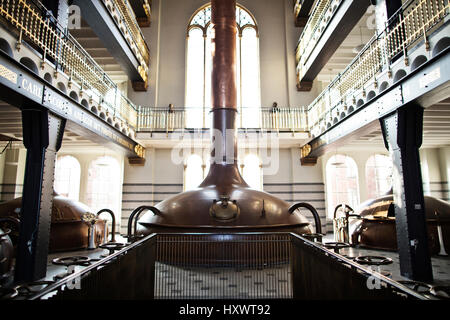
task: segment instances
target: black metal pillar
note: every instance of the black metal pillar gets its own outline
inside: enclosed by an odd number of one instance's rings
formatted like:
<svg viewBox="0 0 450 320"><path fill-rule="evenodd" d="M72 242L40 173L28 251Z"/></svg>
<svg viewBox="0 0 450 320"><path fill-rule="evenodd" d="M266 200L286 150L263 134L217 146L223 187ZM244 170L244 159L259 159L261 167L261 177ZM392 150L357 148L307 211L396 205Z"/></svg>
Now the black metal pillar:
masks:
<svg viewBox="0 0 450 320"><path fill-rule="evenodd" d="M55 116L43 109L23 108L22 113L23 135L23 142L27 150L24 184L22 200L21 219L18 247L16 257L15 282L24 282L33 281L45 277L46 274L53 196L54 166L57 152L61 145L65 124L65 120Z"/></svg>
<svg viewBox="0 0 450 320"><path fill-rule="evenodd" d="M395 208L397 241L400 263L401 274L413 280L428 281L433 279L432 273L431 260L428 245L422 181L419 153L419 149L422 143L423 117L423 109L419 104L411 103L405 105L392 114L380 119L385 145L390 152L393 163L393 193Z"/></svg>

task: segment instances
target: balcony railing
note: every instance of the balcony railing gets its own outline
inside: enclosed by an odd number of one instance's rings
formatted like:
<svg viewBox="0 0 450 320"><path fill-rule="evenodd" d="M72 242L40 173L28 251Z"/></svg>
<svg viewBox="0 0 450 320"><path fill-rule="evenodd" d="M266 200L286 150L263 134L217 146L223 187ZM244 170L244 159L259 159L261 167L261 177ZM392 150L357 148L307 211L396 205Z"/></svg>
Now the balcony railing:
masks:
<svg viewBox="0 0 450 320"><path fill-rule="evenodd" d="M0 17L4 19L19 32L19 43L23 39L29 40L31 45L43 54L43 59L49 58L57 69L65 73L69 78L70 82L75 83L95 102L104 106L116 117L127 122L131 127L136 127L137 109L121 92L115 84L95 61L69 33L56 23L50 12L39 1L23 0L0 1Z"/></svg>
<svg viewBox="0 0 450 320"><path fill-rule="evenodd" d="M303 132L307 131L308 126L305 108L301 107L272 107L268 108L243 108L240 114L243 115L238 118L238 128L253 129L254 128L273 131L280 131ZM189 129L210 128L208 124L202 124L198 119L204 118L208 119L209 110L205 110L202 108L157 108L141 107L138 118L138 131L164 131L166 132L183 129Z"/></svg>
<svg viewBox="0 0 450 320"><path fill-rule="evenodd" d="M108 10L113 17L117 16L119 21L115 20L118 24L119 28L139 61L140 65L138 71L144 81L147 82L148 78L148 67L150 58L149 53L149 49L139 26L132 8L128 1L129 0L102 0Z"/></svg>
<svg viewBox="0 0 450 320"><path fill-rule="evenodd" d="M429 30L441 23L448 14L450 6L448 1L413 0L407 2L388 22L385 30L372 38L363 49L352 61L308 107L308 119L311 129L331 116L335 108L352 97L357 91L362 89L371 80L376 81L376 77L389 66L393 58L402 53L406 56L408 49L414 46L419 40L424 39L426 44Z"/></svg>
<svg viewBox="0 0 450 320"><path fill-rule="evenodd" d="M300 37L296 50L297 78L302 79L306 71L304 67L309 57L327 26L328 23L338 7L343 0L319 0L314 7L305 27Z"/></svg>

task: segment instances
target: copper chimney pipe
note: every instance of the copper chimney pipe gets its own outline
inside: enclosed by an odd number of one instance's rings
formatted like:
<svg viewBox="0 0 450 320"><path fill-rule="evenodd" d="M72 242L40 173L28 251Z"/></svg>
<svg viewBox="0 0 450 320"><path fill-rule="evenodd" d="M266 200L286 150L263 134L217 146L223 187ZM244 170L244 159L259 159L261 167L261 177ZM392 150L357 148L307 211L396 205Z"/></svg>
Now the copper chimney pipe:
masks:
<svg viewBox="0 0 450 320"><path fill-rule="evenodd" d="M311 232L308 220L301 214L290 209L289 204L265 192L251 189L244 180L239 171L237 161L237 129L236 124L237 114L236 65L236 0L212 0L211 22L213 26L212 49L212 125L212 146L210 168L207 176L198 188L174 196L159 203L153 207L143 206L134 210L129 221L131 227L134 218L138 219L137 234L145 235L154 232L203 232L288 231L302 234ZM139 220L140 213L145 213Z"/></svg>

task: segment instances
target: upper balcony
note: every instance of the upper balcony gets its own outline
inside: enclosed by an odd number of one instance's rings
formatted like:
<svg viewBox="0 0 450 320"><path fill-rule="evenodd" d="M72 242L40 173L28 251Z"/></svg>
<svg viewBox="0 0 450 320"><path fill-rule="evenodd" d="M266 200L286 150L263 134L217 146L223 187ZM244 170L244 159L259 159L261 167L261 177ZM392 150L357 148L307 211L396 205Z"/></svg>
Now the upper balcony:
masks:
<svg viewBox="0 0 450 320"><path fill-rule="evenodd" d="M55 89L59 89L59 94L68 102L62 102L61 108L69 120L76 115L70 113L66 105L70 102L74 102L88 112L85 120L72 118L77 122L85 122L93 116L116 130L119 134L117 139L130 142L129 138L134 138L137 125L137 108L122 92L106 73L73 37L68 31L60 26L50 12L40 2L25 0L11 0L0 2L0 16L2 35L2 50L8 55L24 65L42 81L47 86L49 91L55 92ZM46 90L39 103L46 103Z"/></svg>
<svg viewBox="0 0 450 320"><path fill-rule="evenodd" d="M298 27L303 27L306 25L309 15L309 14L314 3L314 0L295 0L294 3L294 7L295 25Z"/></svg>
<svg viewBox="0 0 450 320"><path fill-rule="evenodd" d="M409 101L419 99L425 108L432 106L448 96L448 92L443 89L448 87L448 56L445 55L450 44L450 35L449 12L450 6L449 1L409 0L387 21L384 31L376 33L346 68L336 76L320 95L307 107L309 130L311 134L311 147L318 149L320 145L328 144L372 123L378 124L378 118L392 111ZM436 97L430 98L434 95L433 90L437 92ZM318 151L313 156L321 155Z"/></svg>
<svg viewBox="0 0 450 320"><path fill-rule="evenodd" d="M313 81L331 57L361 18L369 7L370 1L334 0L318 0L312 10L305 27L301 35L295 52L296 58L297 89L300 91L307 91L311 90Z"/></svg>
<svg viewBox="0 0 450 320"><path fill-rule="evenodd" d="M151 0L135 0L130 2L131 6L134 11L138 24L141 28L144 27L149 27L151 23L151 11L152 13L151 6Z"/></svg>
<svg viewBox="0 0 450 320"><path fill-rule="evenodd" d="M90 1L74 0L74 3L80 7L83 18L99 38L102 42L103 46L108 49L109 53L117 60L125 71L132 82L134 90L139 91L146 91L148 86L148 75L150 59L149 48L144 38L132 6L127 0L96 0ZM147 1L145 7L150 8ZM148 14L152 11L146 10Z"/></svg>

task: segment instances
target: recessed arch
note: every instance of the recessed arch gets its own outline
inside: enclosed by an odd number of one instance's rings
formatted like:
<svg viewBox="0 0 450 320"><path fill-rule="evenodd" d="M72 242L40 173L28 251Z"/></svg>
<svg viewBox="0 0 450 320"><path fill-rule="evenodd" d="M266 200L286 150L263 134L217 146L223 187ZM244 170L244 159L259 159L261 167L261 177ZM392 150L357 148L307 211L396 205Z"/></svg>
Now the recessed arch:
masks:
<svg viewBox="0 0 450 320"><path fill-rule="evenodd" d="M402 69L400 69L395 73L394 78L394 83L400 80L407 75L406 71Z"/></svg>
<svg viewBox="0 0 450 320"><path fill-rule="evenodd" d="M367 102L374 98L376 96L376 92L372 90L367 94L367 98L366 100Z"/></svg>
<svg viewBox="0 0 450 320"><path fill-rule="evenodd" d="M112 118L108 117L107 120L107 121L110 125L114 125L113 124Z"/></svg>
<svg viewBox="0 0 450 320"><path fill-rule="evenodd" d="M94 106L92 106L90 110L91 110L91 112L95 113L93 114L98 114L98 111L96 107Z"/></svg>
<svg viewBox="0 0 450 320"><path fill-rule="evenodd" d="M363 99L359 99L357 102L356 106L357 108L361 107L364 103L364 100Z"/></svg>
<svg viewBox="0 0 450 320"><path fill-rule="evenodd" d="M87 100L86 99L82 99L80 103L80 104L86 108L87 109L89 109L89 104Z"/></svg>
<svg viewBox="0 0 450 320"><path fill-rule="evenodd" d="M44 80L48 82L50 84L52 84L53 80L52 75L49 73L45 73L44 78Z"/></svg>
<svg viewBox="0 0 450 320"><path fill-rule="evenodd" d="M444 37L437 42L432 51L432 57L434 57L444 50L450 46L450 37Z"/></svg>
<svg viewBox="0 0 450 320"><path fill-rule="evenodd" d="M0 39L0 50L1 50L7 54L9 56L13 58L14 58L13 50L12 49L8 42L5 39L1 38Z"/></svg>
<svg viewBox="0 0 450 320"><path fill-rule="evenodd" d="M383 81L381 85L380 84L379 93L380 93L384 91L389 87L389 83L387 81Z"/></svg>
<svg viewBox="0 0 450 320"><path fill-rule="evenodd" d="M411 71L413 71L426 62L427 62L427 58L423 55L418 55L414 60L411 65Z"/></svg>
<svg viewBox="0 0 450 320"><path fill-rule="evenodd" d="M106 116L104 112L101 112L99 115L100 118L104 120L106 119Z"/></svg>
<svg viewBox="0 0 450 320"><path fill-rule="evenodd" d="M33 60L27 57L24 57L20 59L20 63L25 66L33 72L38 75L39 75L38 67L37 66Z"/></svg>
<svg viewBox="0 0 450 320"><path fill-rule="evenodd" d="M78 95L75 91L71 91L69 95L71 98L77 102L78 102Z"/></svg>
<svg viewBox="0 0 450 320"><path fill-rule="evenodd" d="M354 208L359 202L358 170L357 164L354 159L346 155L340 154L335 154L326 162L326 169L327 207L328 217L333 219L334 208L339 204L346 204Z"/></svg>
<svg viewBox="0 0 450 320"><path fill-rule="evenodd" d="M66 93L67 92L65 84L61 82L58 82L57 85L58 89L64 93Z"/></svg>
<svg viewBox="0 0 450 320"><path fill-rule="evenodd" d="M354 110L354 106L350 106L348 110L348 114L351 114Z"/></svg>

